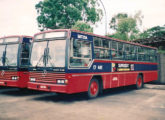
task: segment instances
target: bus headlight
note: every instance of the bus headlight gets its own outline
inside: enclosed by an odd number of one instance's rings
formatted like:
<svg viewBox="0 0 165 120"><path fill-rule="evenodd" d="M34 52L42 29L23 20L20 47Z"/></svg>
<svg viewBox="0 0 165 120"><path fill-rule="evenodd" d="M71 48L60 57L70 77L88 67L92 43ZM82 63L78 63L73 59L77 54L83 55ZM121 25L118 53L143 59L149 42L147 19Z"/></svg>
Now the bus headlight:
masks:
<svg viewBox="0 0 165 120"><path fill-rule="evenodd" d="M35 82L36 80L36 78L30 78L30 82Z"/></svg>
<svg viewBox="0 0 165 120"><path fill-rule="evenodd" d="M66 80L64 79L65 80L60 79L62 80L59 79L55 82L58 84L68 84L68 80Z"/></svg>
<svg viewBox="0 0 165 120"><path fill-rule="evenodd" d="M11 79L14 80L18 80L18 76L12 76Z"/></svg>

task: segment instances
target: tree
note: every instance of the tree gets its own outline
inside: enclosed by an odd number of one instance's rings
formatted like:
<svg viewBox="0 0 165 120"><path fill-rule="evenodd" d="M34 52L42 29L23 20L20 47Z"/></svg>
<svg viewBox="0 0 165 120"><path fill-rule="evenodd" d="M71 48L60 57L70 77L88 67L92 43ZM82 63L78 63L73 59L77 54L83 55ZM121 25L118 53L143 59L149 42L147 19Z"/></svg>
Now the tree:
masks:
<svg viewBox="0 0 165 120"><path fill-rule="evenodd" d="M66 28L70 28L78 21L82 21L93 24L101 19L102 12L101 10L96 8L97 4L97 0L43 0L45 1L41 1L35 6L39 15L37 18L39 28L42 30L46 29L47 28L51 29Z"/></svg>
<svg viewBox="0 0 165 120"><path fill-rule="evenodd" d="M128 14L124 13L119 13L113 17L112 18L109 25L110 25L110 28L115 31L115 33L107 36L113 37L119 39L126 40L130 41L135 39L138 38L139 33L139 29L138 26L140 26L142 22L142 19L141 12L139 12L137 13L132 17L133 16L128 16Z"/></svg>
<svg viewBox="0 0 165 120"><path fill-rule="evenodd" d="M157 26L150 28L146 30L140 34L140 39L150 38L155 37L165 37L165 25L163 26Z"/></svg>
<svg viewBox="0 0 165 120"><path fill-rule="evenodd" d="M79 21L77 22L76 23L72 28L73 29L82 31L87 32L93 33L93 29L89 24L82 22Z"/></svg>

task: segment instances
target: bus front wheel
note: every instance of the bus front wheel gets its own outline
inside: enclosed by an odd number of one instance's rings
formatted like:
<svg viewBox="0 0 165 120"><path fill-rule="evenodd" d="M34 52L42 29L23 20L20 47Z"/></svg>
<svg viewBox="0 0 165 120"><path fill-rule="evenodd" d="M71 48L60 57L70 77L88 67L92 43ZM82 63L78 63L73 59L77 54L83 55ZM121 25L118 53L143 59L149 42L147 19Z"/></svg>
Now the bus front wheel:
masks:
<svg viewBox="0 0 165 120"><path fill-rule="evenodd" d="M140 89L144 87L143 86L144 84L142 75L138 75L136 82L136 89Z"/></svg>
<svg viewBox="0 0 165 120"><path fill-rule="evenodd" d="M89 85L87 95L89 99L90 99L94 98L98 96L100 87L99 84L98 80L94 78L94 79L91 80Z"/></svg>

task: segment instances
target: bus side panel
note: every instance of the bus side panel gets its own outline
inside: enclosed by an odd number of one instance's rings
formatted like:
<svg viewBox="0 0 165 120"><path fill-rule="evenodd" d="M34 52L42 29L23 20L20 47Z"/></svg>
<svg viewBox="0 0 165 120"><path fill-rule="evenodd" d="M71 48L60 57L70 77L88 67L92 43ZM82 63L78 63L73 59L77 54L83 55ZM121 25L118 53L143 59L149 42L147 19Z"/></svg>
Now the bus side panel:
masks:
<svg viewBox="0 0 165 120"><path fill-rule="evenodd" d="M104 79L103 80L103 88L105 89L110 88L111 84L111 80L110 82L111 78L111 75L105 75Z"/></svg>
<svg viewBox="0 0 165 120"><path fill-rule="evenodd" d="M119 80L118 76L120 75L116 74L111 74L111 81L110 79L111 83L111 87L109 88L114 88L119 86Z"/></svg>
<svg viewBox="0 0 165 120"><path fill-rule="evenodd" d="M126 85L125 84L125 74L120 74L118 75L119 83L119 87L122 86Z"/></svg>
<svg viewBox="0 0 165 120"><path fill-rule="evenodd" d="M88 87L91 79L92 79L92 75L88 75L82 74L84 75L78 74L71 74L66 76L70 76L66 78L68 78L68 83L69 81L68 86L68 90L67 88L68 92L69 93L75 93L88 91Z"/></svg>
<svg viewBox="0 0 165 120"><path fill-rule="evenodd" d="M156 80L158 79L158 72L156 71L152 71L148 72L144 72L143 75L144 83Z"/></svg>
<svg viewBox="0 0 165 120"><path fill-rule="evenodd" d="M125 86L130 85L136 84L137 74L138 73L132 73L134 72L130 73L125 73Z"/></svg>

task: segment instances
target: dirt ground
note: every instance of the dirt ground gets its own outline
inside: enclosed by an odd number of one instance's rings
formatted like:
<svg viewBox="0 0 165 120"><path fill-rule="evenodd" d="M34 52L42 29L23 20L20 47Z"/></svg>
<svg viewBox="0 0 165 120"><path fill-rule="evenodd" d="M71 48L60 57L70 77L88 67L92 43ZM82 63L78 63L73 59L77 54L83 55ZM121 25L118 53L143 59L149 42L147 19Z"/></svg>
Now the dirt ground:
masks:
<svg viewBox="0 0 165 120"><path fill-rule="evenodd" d="M85 98L84 94L64 95L60 96L53 93L42 92L36 91L21 91L16 88L12 88L0 87L0 120L165 120L165 90L160 89L156 89L144 88L140 90L136 90L131 87L118 88L106 90L101 96L95 99L89 100Z"/></svg>

